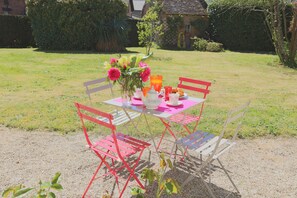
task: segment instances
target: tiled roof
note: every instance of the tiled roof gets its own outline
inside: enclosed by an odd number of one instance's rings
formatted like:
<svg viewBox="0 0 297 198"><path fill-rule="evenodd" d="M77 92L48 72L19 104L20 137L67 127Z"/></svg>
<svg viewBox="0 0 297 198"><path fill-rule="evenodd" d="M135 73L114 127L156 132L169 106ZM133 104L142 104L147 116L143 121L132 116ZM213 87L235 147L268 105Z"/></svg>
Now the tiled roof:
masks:
<svg viewBox="0 0 297 198"><path fill-rule="evenodd" d="M164 0L163 9L163 11L167 14L175 14L194 15L207 15L206 9L202 6L206 6L201 3L205 0Z"/></svg>

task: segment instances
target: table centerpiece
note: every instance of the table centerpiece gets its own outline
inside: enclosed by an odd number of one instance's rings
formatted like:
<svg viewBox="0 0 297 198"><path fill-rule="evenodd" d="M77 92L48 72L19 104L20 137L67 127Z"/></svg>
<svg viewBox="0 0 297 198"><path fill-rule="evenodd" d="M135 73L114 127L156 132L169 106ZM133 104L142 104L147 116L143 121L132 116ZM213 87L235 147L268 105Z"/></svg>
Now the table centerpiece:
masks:
<svg viewBox="0 0 297 198"><path fill-rule="evenodd" d="M113 85L114 84L118 83L121 87L122 98L124 104L129 104L134 93L136 88L144 88L144 82L148 81L151 71L150 67L143 61L149 57L141 54L137 54L139 55L123 56L116 58L111 58L109 62L105 62L104 64L107 71L107 80L112 81Z"/></svg>

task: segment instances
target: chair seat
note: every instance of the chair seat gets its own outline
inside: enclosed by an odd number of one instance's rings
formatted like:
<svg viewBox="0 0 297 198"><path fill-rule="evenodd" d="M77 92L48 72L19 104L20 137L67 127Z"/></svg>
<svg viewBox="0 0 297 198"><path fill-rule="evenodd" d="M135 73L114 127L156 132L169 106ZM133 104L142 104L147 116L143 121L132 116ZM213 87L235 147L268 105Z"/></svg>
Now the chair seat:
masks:
<svg viewBox="0 0 297 198"><path fill-rule="evenodd" d="M114 115L113 116L112 124L117 126L125 123L130 121L130 119L133 119L140 116L140 113L134 112L126 112L129 114L130 118L129 120L129 118L125 112L126 111L120 110L113 110L110 114ZM109 120L107 118L97 117L97 119L102 121L105 122L109 122Z"/></svg>
<svg viewBox="0 0 297 198"><path fill-rule="evenodd" d="M178 123L184 125L186 125L190 123L195 122L199 120L199 116L190 115L179 113L181 114L176 114L170 117L170 121L173 122Z"/></svg>
<svg viewBox="0 0 297 198"><path fill-rule="evenodd" d="M208 156L212 154L215 149L217 143L219 139L219 136L216 136L210 133L201 131L197 131L185 137L178 140L177 140L176 144L184 147L190 150L192 150L203 156ZM222 153L231 148L235 143L227 139L222 138L219 144L218 149L214 157L215 158L219 157Z"/></svg>
<svg viewBox="0 0 297 198"><path fill-rule="evenodd" d="M123 133L116 133L116 138L118 146L123 158L128 157L140 151L142 151L146 148L150 146L150 144L141 140L139 140L130 136L122 134ZM94 143L91 149L109 157L110 157L115 160L120 161L120 159L117 153L114 138L110 135Z"/></svg>

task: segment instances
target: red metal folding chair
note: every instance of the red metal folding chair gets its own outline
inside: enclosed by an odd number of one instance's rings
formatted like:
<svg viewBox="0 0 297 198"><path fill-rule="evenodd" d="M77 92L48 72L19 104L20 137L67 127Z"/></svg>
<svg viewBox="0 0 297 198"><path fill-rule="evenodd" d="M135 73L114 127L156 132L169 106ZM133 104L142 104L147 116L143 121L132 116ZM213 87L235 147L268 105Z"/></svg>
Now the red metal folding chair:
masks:
<svg viewBox="0 0 297 198"><path fill-rule="evenodd" d="M148 143L118 132L116 132L116 128L114 124L112 124L113 117L112 115L87 106L75 102L80 119L81 119L83 131L89 148L99 157L101 161L97 168L84 193L82 197L84 198L93 182L96 178L96 176L103 164L107 168L108 172L102 175L103 177L111 174L115 177L116 183L118 187L119 193L119 197L122 197L125 190L130 180L131 179L135 179L139 186L144 189L144 187L135 174L135 170L144 151L144 150L151 145ZM89 136L85 124L86 120L94 124L107 128L111 130L111 135L96 141L92 141ZM119 183L119 172L123 173L126 169L128 176L126 181L121 190ZM106 118L107 122L97 119L98 116ZM116 165L115 161L121 162L121 165ZM131 160L132 155L136 158Z"/></svg>
<svg viewBox="0 0 297 198"><path fill-rule="evenodd" d="M167 131L177 140L176 136L171 127L171 124L177 124L182 126L188 134L194 133L196 129L201 118L204 106L204 102L200 105L200 110L199 115L194 115L183 113L176 114L172 116L167 120L161 119L161 120L165 126L165 128L161 136L161 138L158 144L157 148L158 150L160 146L166 132ZM191 91L194 93L199 93L196 95L201 95L202 93L202 99L206 99L207 95L210 93L209 88L211 86L211 82L182 77L180 77L179 80L178 88L181 88L186 91ZM188 125L194 123L194 126L192 130L189 129ZM182 135L183 131L181 131Z"/></svg>

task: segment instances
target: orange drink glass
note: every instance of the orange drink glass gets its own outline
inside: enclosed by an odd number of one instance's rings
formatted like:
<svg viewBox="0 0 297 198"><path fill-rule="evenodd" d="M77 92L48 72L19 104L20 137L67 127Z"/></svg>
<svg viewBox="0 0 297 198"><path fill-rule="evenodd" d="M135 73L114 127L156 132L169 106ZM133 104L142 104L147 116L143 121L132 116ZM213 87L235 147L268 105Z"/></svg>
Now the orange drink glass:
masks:
<svg viewBox="0 0 297 198"><path fill-rule="evenodd" d="M143 87L142 90L144 98L147 94L147 92L152 88L150 87Z"/></svg>
<svg viewBox="0 0 297 198"><path fill-rule="evenodd" d="M160 91L162 87L162 79L163 79L162 75L151 75L150 78L150 83L151 87L154 87L155 91L160 92Z"/></svg>

